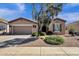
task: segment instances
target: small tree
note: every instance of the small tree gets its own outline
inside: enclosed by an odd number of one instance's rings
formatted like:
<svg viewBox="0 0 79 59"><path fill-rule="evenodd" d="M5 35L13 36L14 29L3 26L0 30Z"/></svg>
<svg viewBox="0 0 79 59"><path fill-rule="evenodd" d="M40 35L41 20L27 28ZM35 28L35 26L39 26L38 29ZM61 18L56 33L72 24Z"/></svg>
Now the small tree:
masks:
<svg viewBox="0 0 79 59"><path fill-rule="evenodd" d="M38 23L38 35L36 36L39 36L39 34L42 22L42 19L43 15L42 17L43 9L43 4L40 4L40 7L39 12L36 8L36 5L34 4L32 4L33 8L32 9L32 15L33 19L37 21Z"/></svg>

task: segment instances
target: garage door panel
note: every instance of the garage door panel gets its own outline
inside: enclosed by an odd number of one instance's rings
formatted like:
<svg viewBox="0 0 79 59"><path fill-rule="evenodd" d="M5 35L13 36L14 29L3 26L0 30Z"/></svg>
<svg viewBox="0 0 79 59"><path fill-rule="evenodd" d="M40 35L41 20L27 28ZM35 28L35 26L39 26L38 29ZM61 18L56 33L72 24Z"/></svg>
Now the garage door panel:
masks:
<svg viewBox="0 0 79 59"><path fill-rule="evenodd" d="M32 26L15 26L14 28L13 26L13 31L14 29L13 33L16 34L31 34L32 32Z"/></svg>

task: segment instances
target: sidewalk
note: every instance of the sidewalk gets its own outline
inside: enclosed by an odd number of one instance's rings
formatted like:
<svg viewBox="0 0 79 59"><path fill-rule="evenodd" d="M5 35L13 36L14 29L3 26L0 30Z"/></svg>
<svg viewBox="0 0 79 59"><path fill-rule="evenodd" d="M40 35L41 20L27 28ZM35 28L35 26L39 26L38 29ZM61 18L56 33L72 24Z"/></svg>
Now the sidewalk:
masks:
<svg viewBox="0 0 79 59"><path fill-rule="evenodd" d="M6 48L0 48L0 57L1 55L4 56L2 55L7 56L79 56L79 48L77 47L10 47Z"/></svg>

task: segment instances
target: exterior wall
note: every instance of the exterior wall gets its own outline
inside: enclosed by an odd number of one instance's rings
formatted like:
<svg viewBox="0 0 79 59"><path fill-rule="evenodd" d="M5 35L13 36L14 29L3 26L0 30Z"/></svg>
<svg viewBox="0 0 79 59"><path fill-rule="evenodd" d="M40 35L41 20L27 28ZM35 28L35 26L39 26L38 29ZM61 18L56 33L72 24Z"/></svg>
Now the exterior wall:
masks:
<svg viewBox="0 0 79 59"><path fill-rule="evenodd" d="M35 29L32 25L32 33L35 32L39 31L38 30L38 28L37 24L32 24L36 26L36 27Z"/></svg>
<svg viewBox="0 0 79 59"><path fill-rule="evenodd" d="M51 31L55 34L65 34L65 22L64 22L60 20L52 20L52 22L51 22L49 27L49 31ZM53 24L55 24L56 23L60 23L61 25L62 31L60 32L53 32Z"/></svg>

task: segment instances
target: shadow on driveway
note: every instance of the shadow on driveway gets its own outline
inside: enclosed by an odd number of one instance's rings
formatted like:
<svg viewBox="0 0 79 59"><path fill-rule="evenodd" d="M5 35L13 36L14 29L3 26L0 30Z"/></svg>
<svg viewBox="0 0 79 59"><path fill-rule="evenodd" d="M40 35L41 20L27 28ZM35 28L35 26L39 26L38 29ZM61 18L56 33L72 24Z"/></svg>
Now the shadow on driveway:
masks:
<svg viewBox="0 0 79 59"><path fill-rule="evenodd" d="M33 37L31 38L17 38L5 41L1 42L0 43L0 48L10 47L13 46L23 44L31 42L36 40L38 39Z"/></svg>

